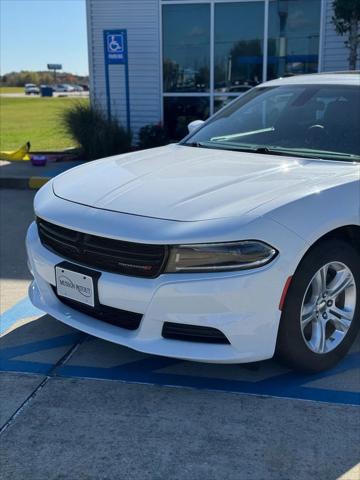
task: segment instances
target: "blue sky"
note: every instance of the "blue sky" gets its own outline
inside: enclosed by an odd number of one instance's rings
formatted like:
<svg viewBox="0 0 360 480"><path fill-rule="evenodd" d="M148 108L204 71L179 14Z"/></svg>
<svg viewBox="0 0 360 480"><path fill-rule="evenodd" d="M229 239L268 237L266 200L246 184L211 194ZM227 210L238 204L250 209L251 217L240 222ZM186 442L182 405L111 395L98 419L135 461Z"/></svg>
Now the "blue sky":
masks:
<svg viewBox="0 0 360 480"><path fill-rule="evenodd" d="M0 57L1 75L11 71L28 70L47 70L47 63L61 63L65 71L81 75L88 74L88 64L86 18L85 0L0 0Z"/></svg>

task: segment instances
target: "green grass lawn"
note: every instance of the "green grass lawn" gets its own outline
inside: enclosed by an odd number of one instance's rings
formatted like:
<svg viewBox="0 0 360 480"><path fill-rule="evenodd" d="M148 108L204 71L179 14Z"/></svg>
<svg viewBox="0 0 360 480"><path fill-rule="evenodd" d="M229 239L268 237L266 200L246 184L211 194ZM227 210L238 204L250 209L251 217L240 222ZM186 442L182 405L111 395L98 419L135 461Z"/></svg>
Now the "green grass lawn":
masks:
<svg viewBox="0 0 360 480"><path fill-rule="evenodd" d="M24 93L24 88L22 87L6 87L0 86L0 94L9 93Z"/></svg>
<svg viewBox="0 0 360 480"><path fill-rule="evenodd" d="M16 149L28 141L31 141L31 151L56 151L75 146L73 141L69 136L65 134L61 126L61 112L70 106L74 102L88 102L88 98L39 98L35 97L25 98L12 98L0 97L0 150L7 151Z"/></svg>

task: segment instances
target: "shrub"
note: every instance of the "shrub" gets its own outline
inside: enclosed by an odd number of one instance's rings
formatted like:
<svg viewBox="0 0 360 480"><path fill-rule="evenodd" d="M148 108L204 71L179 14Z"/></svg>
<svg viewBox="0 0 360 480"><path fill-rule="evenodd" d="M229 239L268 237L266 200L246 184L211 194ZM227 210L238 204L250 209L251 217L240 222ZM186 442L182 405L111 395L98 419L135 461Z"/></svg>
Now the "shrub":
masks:
<svg viewBox="0 0 360 480"><path fill-rule="evenodd" d="M139 132L139 148L144 149L153 148L165 145L169 143L169 138L167 133L164 127L160 124L155 124L153 125L148 125L141 128Z"/></svg>
<svg viewBox="0 0 360 480"><path fill-rule="evenodd" d="M65 130L77 143L80 147L85 160L93 160L127 152L131 150L131 142L132 138L131 133L127 132L114 118L109 119L101 109L90 105L78 102L74 104L62 113L62 125Z"/></svg>

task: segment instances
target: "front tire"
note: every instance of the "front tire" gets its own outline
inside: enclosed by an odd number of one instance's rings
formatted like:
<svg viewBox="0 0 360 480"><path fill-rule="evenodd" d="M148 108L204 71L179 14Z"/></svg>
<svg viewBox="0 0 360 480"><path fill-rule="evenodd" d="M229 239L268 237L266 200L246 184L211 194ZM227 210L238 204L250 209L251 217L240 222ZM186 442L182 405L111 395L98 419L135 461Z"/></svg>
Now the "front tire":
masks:
<svg viewBox="0 0 360 480"><path fill-rule="evenodd" d="M331 368L345 356L355 339L360 327L360 253L343 240L329 239L318 244L309 251L300 264L293 278L288 291L281 318L276 349L277 357L291 367L301 371L317 372Z"/></svg>

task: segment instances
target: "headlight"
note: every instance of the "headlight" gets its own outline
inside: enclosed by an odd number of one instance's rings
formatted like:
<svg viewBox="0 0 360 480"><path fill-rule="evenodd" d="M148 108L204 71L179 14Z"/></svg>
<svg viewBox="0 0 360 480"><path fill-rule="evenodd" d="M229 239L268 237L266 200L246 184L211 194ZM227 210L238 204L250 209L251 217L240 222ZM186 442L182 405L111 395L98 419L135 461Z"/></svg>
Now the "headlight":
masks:
<svg viewBox="0 0 360 480"><path fill-rule="evenodd" d="M276 249L260 241L250 241L245 241L225 243L182 245L171 247L169 259L166 268L165 272L169 273L184 272L203 272L232 271L257 268L265 265L275 258L278 253Z"/></svg>

